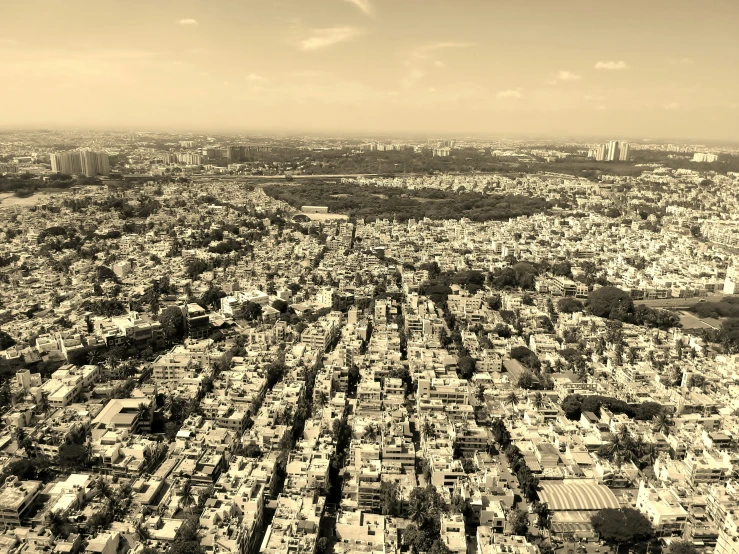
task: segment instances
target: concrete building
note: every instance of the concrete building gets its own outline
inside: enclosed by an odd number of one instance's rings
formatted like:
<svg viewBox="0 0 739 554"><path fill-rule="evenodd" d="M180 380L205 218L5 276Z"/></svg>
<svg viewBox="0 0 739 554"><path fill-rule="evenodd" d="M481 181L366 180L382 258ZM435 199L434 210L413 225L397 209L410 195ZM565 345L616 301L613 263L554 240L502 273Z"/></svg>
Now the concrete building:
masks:
<svg viewBox="0 0 739 554"><path fill-rule="evenodd" d="M22 481L14 476L9 476L0 489L0 525L10 527L16 527L20 526L23 518L29 515L29 511L41 490L42 482L38 481Z"/></svg>

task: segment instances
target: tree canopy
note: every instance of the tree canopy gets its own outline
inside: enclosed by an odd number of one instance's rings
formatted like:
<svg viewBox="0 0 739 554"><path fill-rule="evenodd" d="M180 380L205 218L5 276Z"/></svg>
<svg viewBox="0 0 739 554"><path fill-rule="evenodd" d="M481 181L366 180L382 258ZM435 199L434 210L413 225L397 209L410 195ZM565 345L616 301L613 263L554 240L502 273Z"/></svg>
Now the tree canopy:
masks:
<svg viewBox="0 0 739 554"><path fill-rule="evenodd" d="M600 510L592 517L591 521L594 529L599 535L601 539L609 543L626 544L645 541L654 536L654 531L649 520L637 510L630 508L610 508Z"/></svg>

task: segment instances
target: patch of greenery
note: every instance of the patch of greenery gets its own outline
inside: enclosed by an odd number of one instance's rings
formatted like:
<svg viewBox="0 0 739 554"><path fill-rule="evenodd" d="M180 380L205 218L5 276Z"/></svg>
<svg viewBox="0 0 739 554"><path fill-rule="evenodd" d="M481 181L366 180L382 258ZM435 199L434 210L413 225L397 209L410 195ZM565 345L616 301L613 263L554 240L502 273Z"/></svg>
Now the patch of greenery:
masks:
<svg viewBox="0 0 739 554"><path fill-rule="evenodd" d="M330 183L308 183L300 185L269 185L264 187L265 194L283 201L298 209L305 205L328 206L330 213L340 213L369 220L386 219L395 219L402 221L427 217L431 219L458 219L467 218L474 221L503 220L523 215L530 215L544 211L549 207L545 199L516 195L489 195L473 192L456 192L433 189L411 189L391 187L365 186Z"/></svg>

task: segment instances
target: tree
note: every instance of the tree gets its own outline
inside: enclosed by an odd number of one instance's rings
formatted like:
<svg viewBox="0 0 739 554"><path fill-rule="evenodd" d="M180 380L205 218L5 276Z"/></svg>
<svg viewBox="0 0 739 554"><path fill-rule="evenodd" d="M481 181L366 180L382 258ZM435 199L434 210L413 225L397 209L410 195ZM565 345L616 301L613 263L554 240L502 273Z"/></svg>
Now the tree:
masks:
<svg viewBox="0 0 739 554"><path fill-rule="evenodd" d="M181 427L174 422L170 421L164 424L164 431L165 437L169 440L174 440L180 428Z"/></svg>
<svg viewBox="0 0 739 554"><path fill-rule="evenodd" d="M476 472L477 468L476 464L472 458L464 457L461 461L463 469L466 474L470 474Z"/></svg>
<svg viewBox="0 0 739 554"><path fill-rule="evenodd" d="M568 261L565 261L554 264L552 267L552 273L557 276L572 277L572 272L571 265Z"/></svg>
<svg viewBox="0 0 739 554"><path fill-rule="evenodd" d="M441 539L436 539L433 543L431 547L428 552L428 554L451 554L451 551Z"/></svg>
<svg viewBox="0 0 739 554"><path fill-rule="evenodd" d="M485 394L486 388L481 382L477 387L475 393L475 395L477 400L480 405L484 404L486 402L486 398Z"/></svg>
<svg viewBox="0 0 739 554"><path fill-rule="evenodd" d="M516 385L520 388L528 390L532 389L536 387L538 383L536 378L532 371L528 370L524 370L521 374L518 379Z"/></svg>
<svg viewBox="0 0 739 554"><path fill-rule="evenodd" d="M518 402L518 398L515 392L516 391L511 391L506 397L505 401L513 407L515 407Z"/></svg>
<svg viewBox="0 0 739 554"><path fill-rule="evenodd" d="M537 516L537 528L544 530L549 530L551 527L551 520L553 513L549 508L547 502L543 503L536 503L534 507L534 512Z"/></svg>
<svg viewBox="0 0 739 554"><path fill-rule="evenodd" d="M662 412L654 416L653 423L653 432L660 433L666 436L669 435L670 429L672 425L672 421L668 414L663 411Z"/></svg>
<svg viewBox="0 0 739 554"><path fill-rule="evenodd" d="M593 314L597 316L622 321L626 320L633 311L634 306L633 301L628 293L616 287L606 286L593 291L588 297L588 304Z"/></svg>
<svg viewBox="0 0 739 554"><path fill-rule="evenodd" d="M58 456L58 462L60 466L66 470L71 470L78 471L84 469L87 465L89 461L89 454L87 449L84 445L72 443L73 444L64 444L59 447Z"/></svg>
<svg viewBox="0 0 739 554"><path fill-rule="evenodd" d="M199 303L203 306L208 306L214 309L218 309L220 304L220 300L226 296L226 294L223 290L218 287L211 285L207 291L200 297Z"/></svg>
<svg viewBox="0 0 739 554"><path fill-rule="evenodd" d="M190 513L191 511L191 507L195 504L195 499L191 481L188 478L183 484L179 492L179 505L182 507L187 508Z"/></svg>
<svg viewBox="0 0 739 554"><path fill-rule="evenodd" d="M380 485L380 509L382 515L391 516L397 516L401 515L401 502L398 482L392 481L382 481Z"/></svg>
<svg viewBox="0 0 739 554"><path fill-rule="evenodd" d="M258 458L262 456L262 452L260 448L257 444L251 443L244 448L243 453L244 457L254 458Z"/></svg>
<svg viewBox="0 0 739 554"><path fill-rule="evenodd" d="M248 321L253 321L259 319L262 314L262 308L260 304L254 302L248 301L243 310L244 319Z"/></svg>
<svg viewBox="0 0 739 554"><path fill-rule="evenodd" d="M329 548L329 540L326 536L321 536L316 542L316 554L326 554Z"/></svg>
<svg viewBox="0 0 739 554"><path fill-rule="evenodd" d="M583 305L581 301L573 297L563 297L558 301L557 306L558 311L562 313L571 313L578 312L583 310Z"/></svg>
<svg viewBox="0 0 739 554"><path fill-rule="evenodd" d="M146 403L142 402L137 405L137 414L140 422L144 421L148 421L150 416L150 406Z"/></svg>
<svg viewBox="0 0 739 554"><path fill-rule="evenodd" d="M421 429L421 433L425 440L435 437L435 427L428 419L424 419Z"/></svg>
<svg viewBox="0 0 739 554"><path fill-rule="evenodd" d="M0 329L0 351L5 350L15 345L16 341L6 332Z"/></svg>
<svg viewBox="0 0 739 554"><path fill-rule="evenodd" d="M523 510L512 510L508 516L508 523L511 534L516 535L524 536L528 534L528 513Z"/></svg>
<svg viewBox="0 0 739 554"><path fill-rule="evenodd" d="M627 429L625 427L622 433L612 434L610 441L602 446L598 450L598 455L614 462L619 469L623 461L630 461L633 457L633 452L631 448L631 439Z"/></svg>
<svg viewBox="0 0 739 554"><path fill-rule="evenodd" d="M71 533L71 524L69 519L58 511L49 511L46 515L46 524L49 528L53 536L57 537L58 536L65 538Z"/></svg>
<svg viewBox="0 0 739 554"><path fill-rule="evenodd" d="M692 542L683 540L672 540L669 545L668 554L698 554L698 550Z"/></svg>
<svg viewBox="0 0 739 554"><path fill-rule="evenodd" d="M512 349L510 355L511 359L514 359L518 361L524 366L534 371L540 371L541 364L535 353L525 346L519 346Z"/></svg>
<svg viewBox="0 0 739 554"><path fill-rule="evenodd" d="M539 409L544 405L544 398L542 393L540 392L536 392L533 399L532 400L532 404L534 408L538 410Z"/></svg>
<svg viewBox="0 0 739 554"><path fill-rule="evenodd" d="M285 301L281 299L276 299L272 304L272 308L276 309L277 310L281 313L286 313L289 307L289 304Z"/></svg>
<svg viewBox="0 0 739 554"><path fill-rule="evenodd" d="M186 327L186 323L183 315L181 309L175 306L171 306L160 314L159 319L163 331L168 340L181 340L185 335Z"/></svg>
<svg viewBox="0 0 739 554"><path fill-rule="evenodd" d="M468 355L459 358L457 363L459 374L462 379L470 379L474 375L476 366L475 361L472 357Z"/></svg>
<svg viewBox="0 0 739 554"><path fill-rule="evenodd" d="M99 495L104 498L113 498L113 493L112 489L108 483L104 478L100 477L94 482L94 489L97 495Z"/></svg>
<svg viewBox="0 0 739 554"><path fill-rule="evenodd" d="M646 541L654 536L654 531L649 520L637 510L630 508L609 508L600 510L592 516L591 521L594 529L599 535L601 539L609 543L618 545L625 544L632 544Z"/></svg>

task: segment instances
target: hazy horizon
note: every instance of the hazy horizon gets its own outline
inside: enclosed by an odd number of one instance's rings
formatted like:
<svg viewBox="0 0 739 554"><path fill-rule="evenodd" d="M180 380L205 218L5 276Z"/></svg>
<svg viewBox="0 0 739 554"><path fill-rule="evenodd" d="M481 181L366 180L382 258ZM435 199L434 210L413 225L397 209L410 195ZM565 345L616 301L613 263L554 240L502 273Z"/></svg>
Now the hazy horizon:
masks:
<svg viewBox="0 0 739 554"><path fill-rule="evenodd" d="M5 70L3 107L0 111L0 128L79 128L184 133L376 136L496 136L544 138L605 137L640 139L736 142L739 125L739 35L739 3L728 1L689 2L685 0L641 2L627 0L611 7L582 0L513 2L390 0L156 1L6 0L0 37L0 62Z"/></svg>

